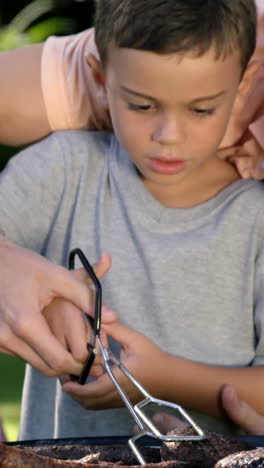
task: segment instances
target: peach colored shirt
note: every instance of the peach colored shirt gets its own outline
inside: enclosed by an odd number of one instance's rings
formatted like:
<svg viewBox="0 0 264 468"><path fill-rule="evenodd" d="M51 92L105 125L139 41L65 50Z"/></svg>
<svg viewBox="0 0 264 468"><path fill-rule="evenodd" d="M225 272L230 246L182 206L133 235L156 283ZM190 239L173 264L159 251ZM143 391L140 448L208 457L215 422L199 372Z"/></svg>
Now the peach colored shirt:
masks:
<svg viewBox="0 0 264 468"><path fill-rule="evenodd" d="M73 129L85 128L102 130L111 127L110 119L108 113L103 91L96 83L93 78L89 65L87 63L87 57L88 53L92 53L99 58L97 50L94 41L94 29L89 29L76 35L61 37L52 36L48 38L44 45L42 57L42 88L48 119L52 130Z"/></svg>
<svg viewBox="0 0 264 468"><path fill-rule="evenodd" d="M103 91L95 82L86 60L88 53L92 53L99 57L94 40L94 29L89 29L78 34L64 37L49 37L44 45L42 60L42 88L48 119L52 130L85 128L102 130L101 129L112 128ZM260 90L260 97L263 101L263 105L254 122L250 126L250 130L264 149L264 97ZM257 55L264 55L264 0L256 0L259 18Z"/></svg>

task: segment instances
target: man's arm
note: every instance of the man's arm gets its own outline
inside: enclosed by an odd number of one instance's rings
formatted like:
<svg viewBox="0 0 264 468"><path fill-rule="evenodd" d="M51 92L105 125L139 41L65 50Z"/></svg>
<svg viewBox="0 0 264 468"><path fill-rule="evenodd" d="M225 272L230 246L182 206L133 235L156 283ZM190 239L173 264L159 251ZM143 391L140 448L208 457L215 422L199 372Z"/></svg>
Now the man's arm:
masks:
<svg viewBox="0 0 264 468"><path fill-rule="evenodd" d="M84 326L83 311L89 313L90 297L87 278L85 272L80 270L71 272L64 268L50 262L42 256L13 244L0 234L0 261L2 268L0 275L0 352L20 357L44 374L51 377L66 374L80 374L87 356L87 334ZM103 276L111 266L111 258L106 255L95 267L98 277ZM106 323L112 323L116 318L116 314L104 306L102 320ZM65 312L62 318L59 305L61 300ZM51 314L47 317L48 309Z"/></svg>
<svg viewBox="0 0 264 468"><path fill-rule="evenodd" d="M23 145L37 140L49 134L51 130L47 117L41 86L41 60L43 45L38 43L37 45L17 49L13 51L0 53L0 142L4 144L13 145Z"/></svg>
<svg viewBox="0 0 264 468"><path fill-rule="evenodd" d="M81 310L87 311L89 304L89 291L85 283L76 279L67 269L51 263L41 256L20 247L7 240L4 236L0 234L0 261L1 265L0 278L0 352L17 356L21 358L46 375L51 376L60 375L66 373L79 374L83 366L82 361L74 358L72 354L62 346L53 334L41 311L51 303L54 298L65 298Z"/></svg>

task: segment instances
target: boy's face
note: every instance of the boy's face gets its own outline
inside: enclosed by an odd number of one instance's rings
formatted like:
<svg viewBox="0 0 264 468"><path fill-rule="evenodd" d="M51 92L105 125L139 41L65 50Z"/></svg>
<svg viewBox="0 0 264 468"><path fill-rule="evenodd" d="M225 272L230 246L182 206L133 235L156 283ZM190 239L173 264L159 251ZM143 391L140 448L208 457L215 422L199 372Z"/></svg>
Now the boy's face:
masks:
<svg viewBox="0 0 264 468"><path fill-rule="evenodd" d="M215 60L215 50L210 50L199 58L190 53L183 55L178 54L164 55L130 49L111 47L109 53L108 61L105 71L105 82L109 107L114 130L121 144L128 153L142 176L144 184L161 202L166 199L166 192L172 196L190 189L194 189L197 182L204 183L203 179L218 170L216 152L225 131L241 76L240 56L238 52L223 59Z"/></svg>

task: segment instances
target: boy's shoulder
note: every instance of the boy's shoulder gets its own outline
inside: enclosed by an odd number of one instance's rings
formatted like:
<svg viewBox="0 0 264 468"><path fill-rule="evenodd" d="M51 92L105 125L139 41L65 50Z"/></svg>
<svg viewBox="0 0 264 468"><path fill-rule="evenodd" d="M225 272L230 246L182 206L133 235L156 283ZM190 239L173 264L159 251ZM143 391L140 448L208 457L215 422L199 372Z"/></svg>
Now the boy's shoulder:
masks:
<svg viewBox="0 0 264 468"><path fill-rule="evenodd" d="M53 132L42 140L36 143L30 147L31 152L35 155L38 160L46 164L48 160L53 161L53 164L58 164L58 166L68 167L78 167L84 164L92 164L93 166L97 166L107 161L112 152L112 145L115 138L112 132L108 131L69 130L62 130Z"/></svg>
<svg viewBox="0 0 264 468"><path fill-rule="evenodd" d="M238 180L238 191L243 197L254 200L260 205L260 207L264 208L264 181L252 179L242 179Z"/></svg>
<svg viewBox="0 0 264 468"><path fill-rule="evenodd" d="M99 152L108 152L114 137L113 133L109 131L99 131L77 130L63 130L61 131L55 131L46 138L48 139L52 138L56 140L57 144L61 146L66 152L72 151L77 152L83 151L87 153L87 150L93 149L93 150L97 149Z"/></svg>
<svg viewBox="0 0 264 468"><path fill-rule="evenodd" d="M252 218L252 216L256 216L263 219L264 211L264 181L253 180L249 179L250 180L240 180L240 186L237 193L233 193L235 197L239 194L238 200L237 200L240 207L243 211L243 217Z"/></svg>
<svg viewBox="0 0 264 468"><path fill-rule="evenodd" d="M103 166L107 165L112 153L112 141L114 138L112 132L91 132L84 130L67 130L54 132L41 140L29 146L18 153L10 160L5 170L15 171L34 174L35 178L41 180L51 174L56 175L74 171L80 172L86 168L89 173L91 168L95 171Z"/></svg>
<svg viewBox="0 0 264 468"><path fill-rule="evenodd" d="M260 180L247 179L249 180L244 180L245 185L248 187L248 194L250 197L257 198L255 199L260 201L259 202L264 209L264 185L264 181Z"/></svg>

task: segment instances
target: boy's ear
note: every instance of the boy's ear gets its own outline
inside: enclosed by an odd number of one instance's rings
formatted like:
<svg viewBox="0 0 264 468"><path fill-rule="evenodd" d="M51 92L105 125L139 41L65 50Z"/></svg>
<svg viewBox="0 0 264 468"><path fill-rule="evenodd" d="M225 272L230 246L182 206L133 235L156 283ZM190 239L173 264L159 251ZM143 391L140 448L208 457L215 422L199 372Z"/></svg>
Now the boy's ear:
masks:
<svg viewBox="0 0 264 468"><path fill-rule="evenodd" d="M105 83L105 75L101 61L96 57L92 54L88 54L87 57L87 63L91 70L95 81L100 85L104 85Z"/></svg>

